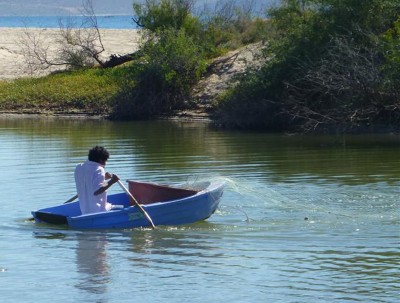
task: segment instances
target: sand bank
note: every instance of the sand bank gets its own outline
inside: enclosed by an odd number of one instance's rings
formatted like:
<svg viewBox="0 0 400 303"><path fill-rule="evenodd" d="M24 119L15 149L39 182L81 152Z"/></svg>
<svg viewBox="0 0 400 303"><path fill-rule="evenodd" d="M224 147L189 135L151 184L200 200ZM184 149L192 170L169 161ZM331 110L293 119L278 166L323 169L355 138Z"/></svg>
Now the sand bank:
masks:
<svg viewBox="0 0 400 303"><path fill-rule="evenodd" d="M0 28L0 80L9 80L21 77L45 75L51 72L52 70L41 71L40 73L32 72L26 62L23 53L23 45L20 39L25 39L27 31L33 37L39 38L46 47L49 46L49 55L53 56L57 53L56 42L60 35L60 29L16 28ZM112 54L127 54L136 50L140 40L139 32L136 30L105 29L100 31L105 50L102 54L102 59L106 59Z"/></svg>

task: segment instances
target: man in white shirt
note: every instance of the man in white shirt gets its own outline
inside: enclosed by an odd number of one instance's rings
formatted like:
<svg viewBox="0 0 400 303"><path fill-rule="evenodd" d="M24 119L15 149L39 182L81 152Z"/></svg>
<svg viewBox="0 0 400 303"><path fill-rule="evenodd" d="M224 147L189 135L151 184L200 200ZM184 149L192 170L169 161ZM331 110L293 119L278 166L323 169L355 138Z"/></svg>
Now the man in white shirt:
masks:
<svg viewBox="0 0 400 303"><path fill-rule="evenodd" d="M107 202L107 189L120 179L117 175L106 172L104 168L109 157L109 152L104 147L96 146L89 150L88 160L83 163L77 165L75 171L75 180L77 192L78 194L80 207L82 214L94 213L107 211L113 208L112 204ZM108 182L104 181L109 178Z"/></svg>

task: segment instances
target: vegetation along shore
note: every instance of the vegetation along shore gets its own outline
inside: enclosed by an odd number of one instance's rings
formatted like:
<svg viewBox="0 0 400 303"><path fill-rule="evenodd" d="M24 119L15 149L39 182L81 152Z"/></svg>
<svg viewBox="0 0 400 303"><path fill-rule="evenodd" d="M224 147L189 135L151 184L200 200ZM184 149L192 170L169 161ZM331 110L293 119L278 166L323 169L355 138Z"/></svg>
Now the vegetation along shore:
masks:
<svg viewBox="0 0 400 303"><path fill-rule="evenodd" d="M133 1L133 17L138 29L112 32L98 29L91 1L85 1L85 13L90 26L63 24L56 30L22 29L17 42L10 45L0 40L1 69L8 58L14 58L18 64L9 74L3 69L0 84L0 111L4 113L30 113L99 115L118 120L151 119L161 117L207 117L220 127L274 131L333 132L374 131L378 129L400 131L400 4L398 0L343 1L339 0L282 0L279 5L265 10L264 17L254 13L251 3L238 5L234 0L223 1L212 10L195 11L195 0L153 0L144 2Z"/></svg>

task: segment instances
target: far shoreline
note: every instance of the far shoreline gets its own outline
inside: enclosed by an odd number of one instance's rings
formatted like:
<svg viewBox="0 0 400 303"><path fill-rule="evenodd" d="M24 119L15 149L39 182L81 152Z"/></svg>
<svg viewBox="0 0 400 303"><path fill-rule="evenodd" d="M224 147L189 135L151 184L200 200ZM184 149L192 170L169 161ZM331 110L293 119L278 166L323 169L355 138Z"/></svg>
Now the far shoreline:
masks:
<svg viewBox="0 0 400 303"><path fill-rule="evenodd" d="M44 14L46 15L39 14L27 15L1 15L0 28L10 27L11 28L41 28L58 29L60 21L63 23L75 25L79 27L87 22L89 17L81 14ZM132 19L132 13L129 14L126 13L122 14L95 14L97 24L99 29L133 29L137 28Z"/></svg>

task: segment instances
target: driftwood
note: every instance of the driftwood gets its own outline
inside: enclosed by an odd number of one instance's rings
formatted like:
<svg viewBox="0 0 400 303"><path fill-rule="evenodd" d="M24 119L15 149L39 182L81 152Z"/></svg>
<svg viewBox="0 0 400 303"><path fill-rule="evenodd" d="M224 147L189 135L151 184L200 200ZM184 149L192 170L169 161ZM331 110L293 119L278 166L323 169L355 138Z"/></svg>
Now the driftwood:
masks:
<svg viewBox="0 0 400 303"><path fill-rule="evenodd" d="M117 66L133 60L133 56L129 55L113 55L115 54L111 55L107 61L103 63L102 67L105 68L110 68L115 67Z"/></svg>
<svg viewBox="0 0 400 303"><path fill-rule="evenodd" d="M139 59L142 55L143 57L143 52L139 50L139 51L134 52L134 53L123 55L112 54L107 61L102 64L101 67L104 68L110 68L118 66L124 64L124 63Z"/></svg>
<svg viewBox="0 0 400 303"><path fill-rule="evenodd" d="M208 74L214 72L216 72L226 67L227 63L230 66L232 66L235 61L238 57L239 56L239 52L237 52L232 55L216 59L214 61L207 65L206 69L206 73Z"/></svg>

